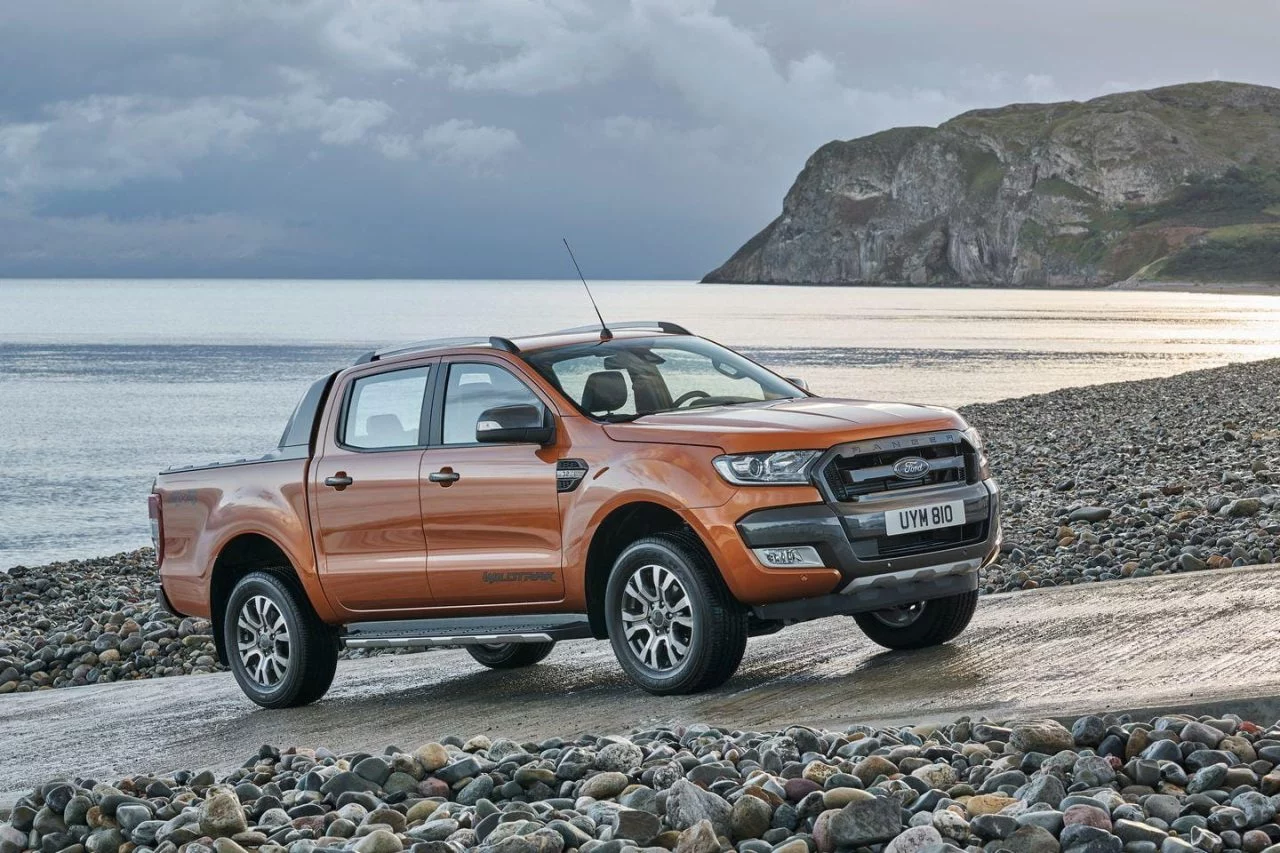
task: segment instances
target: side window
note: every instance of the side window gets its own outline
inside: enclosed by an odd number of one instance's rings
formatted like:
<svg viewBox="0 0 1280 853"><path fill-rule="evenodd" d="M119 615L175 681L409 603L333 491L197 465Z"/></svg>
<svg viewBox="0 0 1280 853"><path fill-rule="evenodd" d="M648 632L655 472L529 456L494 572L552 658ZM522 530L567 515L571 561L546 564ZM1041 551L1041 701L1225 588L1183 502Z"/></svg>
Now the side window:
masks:
<svg viewBox="0 0 1280 853"><path fill-rule="evenodd" d="M361 377L354 382L342 432L343 444L360 449L380 449L419 446L419 426L430 367L424 366Z"/></svg>
<svg viewBox="0 0 1280 853"><path fill-rule="evenodd" d="M543 408L542 401L519 379L506 369L487 363L454 363L449 366L444 400L442 442L446 444L475 444L476 424L482 412L493 407L517 404L528 404Z"/></svg>

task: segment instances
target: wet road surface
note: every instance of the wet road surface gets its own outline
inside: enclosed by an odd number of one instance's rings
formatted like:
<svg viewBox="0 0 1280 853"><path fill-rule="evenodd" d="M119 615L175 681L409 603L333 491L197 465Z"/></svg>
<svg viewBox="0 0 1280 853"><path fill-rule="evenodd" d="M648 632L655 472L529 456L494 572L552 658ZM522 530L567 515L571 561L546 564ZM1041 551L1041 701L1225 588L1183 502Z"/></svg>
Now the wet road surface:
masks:
<svg viewBox="0 0 1280 853"><path fill-rule="evenodd" d="M969 630L949 646L914 652L887 652L863 638L850 617L821 620L751 641L739 673L723 688L694 697L653 697L630 685L617 666L607 642L563 642L542 665L521 671L487 671L458 649L343 662L329 696L311 707L284 711L262 711L243 698L229 673L143 681L6 696L0 699L0 792L14 792L59 775L81 775L101 779L184 768L228 771L256 752L258 745L324 745L339 751L380 751L391 743L407 749L447 734L498 734L523 739L588 732L613 733L669 721L718 723L738 728L765 729L796 723L833 727L859 722L949 720L963 713L985 713L995 718L1170 707L1235 700L1250 701L1260 714L1275 712L1269 698L1280 694L1280 565L1033 591L985 597Z"/></svg>

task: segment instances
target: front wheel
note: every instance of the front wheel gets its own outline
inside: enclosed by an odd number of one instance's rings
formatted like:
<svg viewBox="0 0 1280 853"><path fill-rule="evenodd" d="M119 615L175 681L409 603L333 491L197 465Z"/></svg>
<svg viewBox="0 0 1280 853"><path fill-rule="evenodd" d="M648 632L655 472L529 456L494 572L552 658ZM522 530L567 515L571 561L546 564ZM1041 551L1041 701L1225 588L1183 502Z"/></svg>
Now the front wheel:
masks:
<svg viewBox="0 0 1280 853"><path fill-rule="evenodd" d="M628 546L616 560L605 593L607 633L620 664L634 682L650 693L661 695L693 693L719 686L735 673L744 654L747 638L747 614L725 586L707 551L693 535L672 533L643 538Z"/></svg>
<svg viewBox="0 0 1280 853"><path fill-rule="evenodd" d="M555 641L534 643L506 643L471 645L465 647L468 653L478 662L489 668L498 669L515 669L534 665L545 659L554 649Z"/></svg>
<svg viewBox="0 0 1280 853"><path fill-rule="evenodd" d="M938 645L954 639L967 627L975 611L979 592L975 589L969 592L884 610L857 614L853 617L867 637L878 644L891 649L915 649Z"/></svg>
<svg viewBox="0 0 1280 853"><path fill-rule="evenodd" d="M318 618L305 597L289 579L277 573L260 571L248 574L236 584L226 604L222 627L226 650L236 680L248 698L262 707L275 709L309 704L325 694L334 677L339 650L338 633Z"/></svg>

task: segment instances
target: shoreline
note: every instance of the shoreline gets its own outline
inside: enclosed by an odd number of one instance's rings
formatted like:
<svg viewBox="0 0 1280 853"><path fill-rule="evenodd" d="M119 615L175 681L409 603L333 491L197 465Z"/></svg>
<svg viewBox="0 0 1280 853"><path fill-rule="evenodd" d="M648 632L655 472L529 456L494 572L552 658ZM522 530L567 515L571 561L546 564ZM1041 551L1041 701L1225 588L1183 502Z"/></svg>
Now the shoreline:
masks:
<svg viewBox="0 0 1280 853"><path fill-rule="evenodd" d="M1280 282L1271 283L1261 282L1175 282L1150 281L1122 281L1102 289L1121 291L1143 291L1200 293L1224 295L1280 295Z"/></svg>
<svg viewBox="0 0 1280 853"><path fill-rule="evenodd" d="M960 411L986 438L994 475L1003 492L1004 545L999 559L983 573L980 589L985 594L1271 563L1280 557L1280 358L1188 372L1170 377L1063 389L1041 394L961 407ZM0 694L220 670L207 620L176 617L160 609L150 548L99 558L14 568L0 575Z"/></svg>
<svg viewBox="0 0 1280 853"><path fill-rule="evenodd" d="M914 284L907 282L881 283L857 282L738 282L697 280L698 286L758 286L873 289L941 290L1005 290L1035 292L1086 291L1142 291L1204 293L1223 295L1280 295L1280 282L1142 282L1124 281L1103 285L1021 285L965 283L930 284Z"/></svg>

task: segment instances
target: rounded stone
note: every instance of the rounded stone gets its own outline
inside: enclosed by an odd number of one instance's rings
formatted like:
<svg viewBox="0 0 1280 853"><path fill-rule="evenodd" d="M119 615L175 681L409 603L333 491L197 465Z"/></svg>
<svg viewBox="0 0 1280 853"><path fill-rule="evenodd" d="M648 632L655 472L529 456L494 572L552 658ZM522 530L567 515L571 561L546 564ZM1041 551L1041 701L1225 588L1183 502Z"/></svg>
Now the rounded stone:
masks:
<svg viewBox="0 0 1280 853"><path fill-rule="evenodd" d="M920 853L924 848L943 843L943 837L932 825L909 827L885 845L883 853Z"/></svg>
<svg viewBox="0 0 1280 853"><path fill-rule="evenodd" d="M770 828L773 812L772 807L763 800L751 795L743 795L733 805L730 817L731 836L735 840L759 838Z"/></svg>
<svg viewBox="0 0 1280 853"><path fill-rule="evenodd" d="M444 746L438 743L431 742L423 745L414 752L414 756L428 773L433 772L447 765L451 759L449 752Z"/></svg>
<svg viewBox="0 0 1280 853"><path fill-rule="evenodd" d="M1106 810L1095 806L1079 804L1068 807L1063 813L1063 820L1064 826L1083 825L1092 827L1109 832L1112 828L1112 822L1110 816Z"/></svg>
<svg viewBox="0 0 1280 853"><path fill-rule="evenodd" d="M595 767L600 770L626 773L638 767L642 762L644 757L641 748L629 742L615 742L607 745L600 750L595 759Z"/></svg>
<svg viewBox="0 0 1280 853"><path fill-rule="evenodd" d="M623 773L615 771L606 771L587 778L582 784L580 795L594 798L598 800L607 799L617 796L627 787L630 782L629 778Z"/></svg>
<svg viewBox="0 0 1280 853"><path fill-rule="evenodd" d="M393 833L384 829L376 829L356 841L352 848L355 853L400 853L403 849L403 842Z"/></svg>
<svg viewBox="0 0 1280 853"><path fill-rule="evenodd" d="M214 838L221 837L230 837L247 830L247 819L243 808L237 796L230 790L223 788L215 788L208 792L204 801L199 807L198 820L201 833Z"/></svg>

